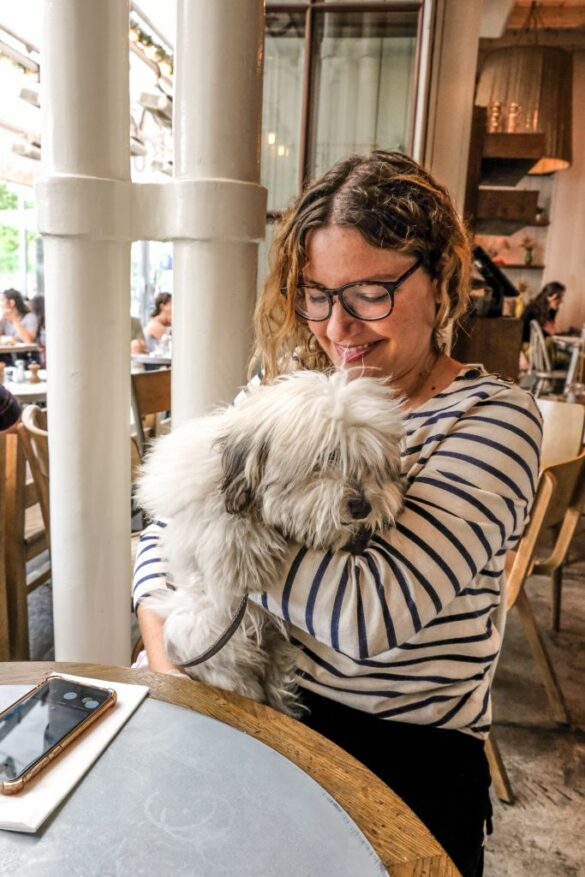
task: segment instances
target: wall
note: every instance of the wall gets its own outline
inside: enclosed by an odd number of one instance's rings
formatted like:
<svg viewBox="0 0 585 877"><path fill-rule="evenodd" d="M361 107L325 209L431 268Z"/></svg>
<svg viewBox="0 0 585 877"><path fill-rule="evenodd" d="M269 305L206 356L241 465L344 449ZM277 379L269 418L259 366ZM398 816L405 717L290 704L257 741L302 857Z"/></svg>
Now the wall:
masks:
<svg viewBox="0 0 585 877"><path fill-rule="evenodd" d="M585 114L581 111L585 105L585 52L575 52L574 57L573 123L573 163L570 169L558 173L555 179L551 215L551 225L548 233L543 282L557 280L567 285L567 292L558 319L559 329L564 330L571 326L580 328L585 321L585 248L583 244L585 233Z"/></svg>

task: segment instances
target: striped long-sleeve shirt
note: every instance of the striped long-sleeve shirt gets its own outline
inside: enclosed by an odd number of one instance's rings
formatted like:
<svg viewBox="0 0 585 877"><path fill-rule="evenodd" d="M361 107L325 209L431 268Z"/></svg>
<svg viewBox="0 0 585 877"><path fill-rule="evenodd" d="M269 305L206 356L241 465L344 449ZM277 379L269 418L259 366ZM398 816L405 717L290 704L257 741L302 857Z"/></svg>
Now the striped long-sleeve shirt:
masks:
<svg viewBox="0 0 585 877"><path fill-rule="evenodd" d="M447 389L407 415L401 470L407 481L404 508L393 528L373 536L363 555L314 551L292 544L281 580L260 598L264 607L290 624L293 638L302 648L299 664L300 685L330 698L387 719L461 730L482 737L489 731L491 716L490 694L491 672L501 644L492 616L499 603L506 550L515 545L523 531L536 488L542 427L534 399L524 391L474 366L466 366ZM162 523L145 530L137 559L134 589L134 601L166 583L166 571L159 544Z"/></svg>

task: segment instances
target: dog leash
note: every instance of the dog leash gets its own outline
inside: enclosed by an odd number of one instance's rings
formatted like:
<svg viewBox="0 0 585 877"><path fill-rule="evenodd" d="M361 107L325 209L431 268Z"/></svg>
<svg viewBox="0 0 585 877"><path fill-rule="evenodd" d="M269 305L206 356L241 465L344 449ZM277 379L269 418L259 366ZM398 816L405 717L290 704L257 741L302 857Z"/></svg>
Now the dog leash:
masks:
<svg viewBox="0 0 585 877"><path fill-rule="evenodd" d="M234 616L226 629L214 643L204 652L192 660L187 662L177 663L177 666L187 668L195 666L205 662L222 649L233 636L241 623L245 613L248 599L247 592L243 597L239 606Z"/></svg>

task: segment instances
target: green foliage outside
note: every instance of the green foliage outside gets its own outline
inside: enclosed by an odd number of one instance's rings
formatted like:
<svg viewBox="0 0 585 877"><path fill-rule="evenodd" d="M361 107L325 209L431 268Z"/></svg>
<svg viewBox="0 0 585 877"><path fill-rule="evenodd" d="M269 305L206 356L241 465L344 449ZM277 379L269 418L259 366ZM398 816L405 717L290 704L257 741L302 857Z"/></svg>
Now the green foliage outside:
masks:
<svg viewBox="0 0 585 877"><path fill-rule="evenodd" d="M12 226L7 226L2 223L2 217L0 212L0 274L14 274L18 269L19 260L18 256L19 242L19 236L18 229ZM9 191L6 183L0 183L0 211L8 209L16 209L18 205L18 198L16 194Z"/></svg>

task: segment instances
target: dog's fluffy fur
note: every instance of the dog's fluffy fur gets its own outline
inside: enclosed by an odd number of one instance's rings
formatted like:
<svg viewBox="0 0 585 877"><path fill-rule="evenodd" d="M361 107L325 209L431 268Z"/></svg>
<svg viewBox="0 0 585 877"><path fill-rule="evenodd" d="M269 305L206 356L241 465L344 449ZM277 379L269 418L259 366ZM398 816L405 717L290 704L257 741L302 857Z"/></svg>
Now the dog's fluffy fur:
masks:
<svg viewBox="0 0 585 877"><path fill-rule="evenodd" d="M253 391L239 404L187 423L156 443L143 467L137 495L142 508L153 518L166 520L162 547L176 590L150 604L166 617L164 629L166 646L173 661L186 662L204 652L228 626L244 593L268 592L278 579L288 540L316 549L342 549L362 534L391 526L402 503L399 442L402 434L400 407L385 382L361 377L349 381L347 374L299 371ZM292 714L297 711L294 681L296 651L289 642L284 625L249 601L244 620L231 640L218 654L188 672L204 682L238 692Z"/></svg>

